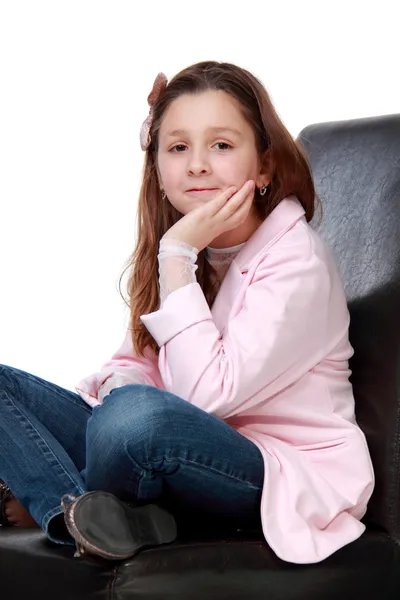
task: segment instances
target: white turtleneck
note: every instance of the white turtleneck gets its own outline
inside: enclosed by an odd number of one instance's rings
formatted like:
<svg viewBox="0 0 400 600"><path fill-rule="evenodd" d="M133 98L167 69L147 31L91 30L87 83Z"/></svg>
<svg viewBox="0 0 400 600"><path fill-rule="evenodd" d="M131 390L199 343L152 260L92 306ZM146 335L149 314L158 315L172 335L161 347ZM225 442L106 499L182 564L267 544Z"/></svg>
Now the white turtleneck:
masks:
<svg viewBox="0 0 400 600"><path fill-rule="evenodd" d="M218 248L206 247L206 258L208 261L216 271L220 282L222 281L225 275L228 270L231 263L235 257L239 252L245 243L240 244L226 248Z"/></svg>

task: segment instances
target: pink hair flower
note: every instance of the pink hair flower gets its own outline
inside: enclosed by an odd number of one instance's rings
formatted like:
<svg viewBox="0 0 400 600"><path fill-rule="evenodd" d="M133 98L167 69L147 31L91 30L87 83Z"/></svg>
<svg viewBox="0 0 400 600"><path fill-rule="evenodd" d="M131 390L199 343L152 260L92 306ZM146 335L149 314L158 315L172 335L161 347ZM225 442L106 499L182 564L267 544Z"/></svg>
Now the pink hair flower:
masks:
<svg viewBox="0 0 400 600"><path fill-rule="evenodd" d="M147 150L151 143L150 132L152 122L153 118L153 106L163 92L167 86L168 80L164 73L159 73L156 78L154 82L153 87L147 99L150 108L148 117L146 118L141 127L140 134L140 140L141 148L143 151Z"/></svg>

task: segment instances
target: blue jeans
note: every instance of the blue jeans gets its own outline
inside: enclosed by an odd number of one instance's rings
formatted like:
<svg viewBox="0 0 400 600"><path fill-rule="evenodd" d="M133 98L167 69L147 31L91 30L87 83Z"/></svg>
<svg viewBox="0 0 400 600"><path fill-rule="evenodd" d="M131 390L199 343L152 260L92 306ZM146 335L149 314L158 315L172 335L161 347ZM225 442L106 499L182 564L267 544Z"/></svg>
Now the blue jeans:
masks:
<svg viewBox="0 0 400 600"><path fill-rule="evenodd" d="M147 385L127 385L113 390L104 399L103 404L92 409L75 393L21 370L0 364L0 478L6 482L16 497L52 541L60 544L71 543L51 536L48 530L51 519L63 512L60 501L63 494L79 495L91 490L103 490L114 494L122 500L158 504L171 511L177 522L178 532L250 529L261 529L260 504L264 473L263 458L257 447L225 422L172 394Z"/></svg>

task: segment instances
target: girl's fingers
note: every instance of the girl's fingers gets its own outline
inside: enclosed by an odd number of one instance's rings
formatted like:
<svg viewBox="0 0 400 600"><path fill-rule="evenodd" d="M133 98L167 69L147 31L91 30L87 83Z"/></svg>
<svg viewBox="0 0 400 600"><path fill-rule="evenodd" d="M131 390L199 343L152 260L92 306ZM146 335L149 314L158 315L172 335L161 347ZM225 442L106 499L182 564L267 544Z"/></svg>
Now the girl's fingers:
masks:
<svg viewBox="0 0 400 600"><path fill-rule="evenodd" d="M225 205L230 198L237 192L237 187L231 186L216 196L211 202L206 205L209 210L211 211L211 215L214 215L219 212L221 208Z"/></svg>
<svg viewBox="0 0 400 600"><path fill-rule="evenodd" d="M237 212L239 208L243 205L248 198L253 198L254 189L255 185L253 181L249 181L227 202L222 206L218 212L218 217L223 220L225 220L229 218Z"/></svg>
<svg viewBox="0 0 400 600"><path fill-rule="evenodd" d="M247 217L251 208L253 200L253 194L247 196L246 200L238 207L236 211L226 218L224 222L227 230L233 229L241 224Z"/></svg>
<svg viewBox="0 0 400 600"><path fill-rule="evenodd" d="M248 194L244 202L231 214L224 220L225 227L230 230L236 227L242 223L246 218L251 208L253 201L253 193Z"/></svg>

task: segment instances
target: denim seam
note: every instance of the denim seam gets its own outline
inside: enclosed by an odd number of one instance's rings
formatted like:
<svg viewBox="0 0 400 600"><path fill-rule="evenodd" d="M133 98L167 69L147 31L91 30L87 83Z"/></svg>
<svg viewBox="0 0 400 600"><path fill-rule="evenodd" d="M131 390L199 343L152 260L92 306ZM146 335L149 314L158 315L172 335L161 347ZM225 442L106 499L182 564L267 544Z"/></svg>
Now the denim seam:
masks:
<svg viewBox="0 0 400 600"><path fill-rule="evenodd" d="M63 466L46 441L40 434L36 428L31 422L27 416L17 407L7 393L8 392L4 392L8 401L17 412L18 416L22 416L23 418L29 425L38 438L37 442L40 441L44 446L48 450L46 450L38 444L39 449L43 454L46 458L46 454L50 454L56 462L58 467L61 467L61 471L66 475L69 480L78 491L82 494L84 493L84 490L73 480L68 472Z"/></svg>
<svg viewBox="0 0 400 600"><path fill-rule="evenodd" d="M213 467L206 466L196 461L193 461L179 457L175 458L171 458L164 456L160 458L153 458L151 462L167 462L171 463L177 461L182 464L185 464L197 467L205 471L211 471L218 475L222 475L228 478L247 485L251 488L258 491L262 491L263 488L256 486L250 482L232 475L230 475ZM146 470L157 470L153 468L150 462L145 465L138 465L139 469L141 467ZM138 464L133 458L132 460L137 464Z"/></svg>
<svg viewBox="0 0 400 600"><path fill-rule="evenodd" d="M201 469L211 471L219 475L222 475L228 478L236 481L242 483L244 483L251 488L258 491L262 491L262 487L259 487L246 480L224 472L214 468L215 467L209 467L200 463L179 457L179 462L183 462L185 464L191 465ZM165 457L165 462L172 462L177 459Z"/></svg>
<svg viewBox="0 0 400 600"><path fill-rule="evenodd" d="M47 382L46 380L40 378L40 384L48 390L55 394L56 394L65 398L67 397L62 391L62 390L57 388L56 384L52 385L51 382ZM38 378L30 374L20 370L18 370L18 377L12 378L12 382L17 384L21 393L18 378L21 377L27 379L32 382L38 384ZM92 410L82 399L82 403L78 402L73 396L68 395L68 400L70 400L77 406L86 409L89 414L91 414ZM5 370L4 367L0 367L0 371ZM71 394L77 394L69 390L66 390L71 392ZM14 368L8 367L12 370Z"/></svg>

